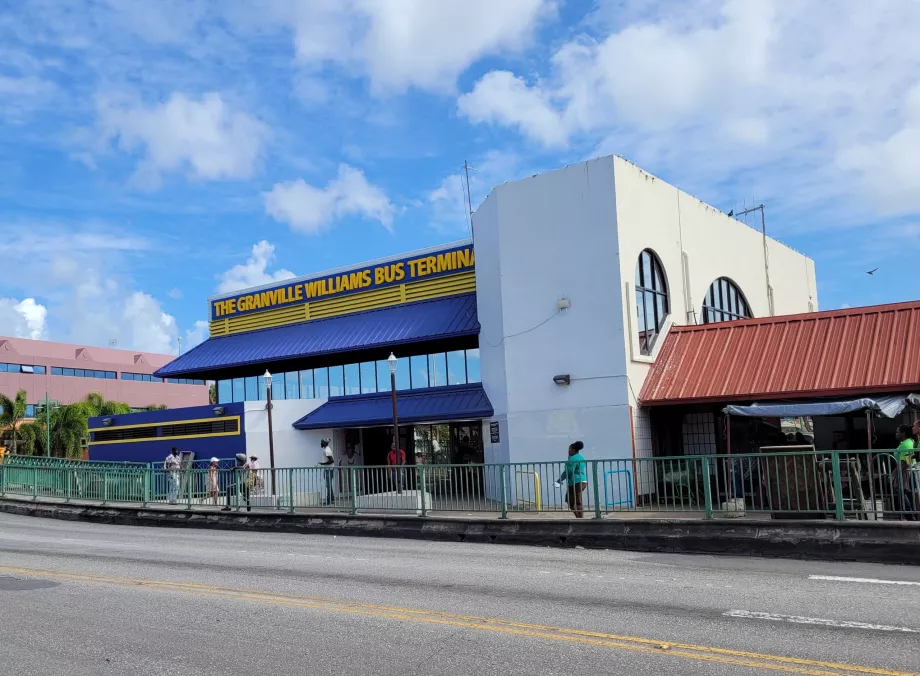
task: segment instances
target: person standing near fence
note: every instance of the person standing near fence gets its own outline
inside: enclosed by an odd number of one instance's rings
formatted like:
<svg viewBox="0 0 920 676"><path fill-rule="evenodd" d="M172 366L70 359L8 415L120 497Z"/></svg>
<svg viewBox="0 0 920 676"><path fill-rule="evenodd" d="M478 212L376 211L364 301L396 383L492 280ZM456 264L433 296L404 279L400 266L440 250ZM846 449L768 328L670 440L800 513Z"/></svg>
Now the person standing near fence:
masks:
<svg viewBox="0 0 920 676"><path fill-rule="evenodd" d="M333 505L335 501L333 485L334 483L334 470L335 466L334 455L332 449L324 439L322 445L323 459L317 466L325 469L323 473L326 493L323 505Z"/></svg>
<svg viewBox="0 0 920 676"><path fill-rule="evenodd" d="M213 456L210 461L208 472L208 496L212 499L215 506L219 505L219 496L220 492L219 485L219 459Z"/></svg>
<svg viewBox="0 0 920 676"><path fill-rule="evenodd" d="M907 519L912 520L916 519L917 503L916 487L913 477L916 473L911 471L915 463L916 447L913 436L914 428L906 425L899 425L896 432L896 439L899 444L894 454L897 460L897 465L891 476L893 492L900 504L896 505L896 509L904 511Z"/></svg>
<svg viewBox="0 0 920 676"><path fill-rule="evenodd" d="M245 503L247 511L251 511L250 492L250 471L251 467L246 454L240 453L235 455L236 461L236 465L232 468L231 481L227 488L227 503L222 511L231 511L232 500L235 496L239 495Z"/></svg>
<svg viewBox="0 0 920 676"><path fill-rule="evenodd" d="M253 455L250 458L250 471L252 474L252 479L251 483L253 491L256 495L261 495L264 491L265 482L257 456Z"/></svg>
<svg viewBox="0 0 920 676"><path fill-rule="evenodd" d="M391 444L391 449L387 456L387 465L394 468L390 471L393 481L396 486L397 493L401 494L405 487L405 476L406 454L404 450L400 449L397 450L397 445L395 441Z"/></svg>
<svg viewBox="0 0 920 676"><path fill-rule="evenodd" d="M167 495L169 504L177 504L179 489L179 475L181 464L178 448L173 447L164 462L164 470L166 471L167 485Z"/></svg>
<svg viewBox="0 0 920 676"><path fill-rule="evenodd" d="M583 494L587 486L586 459L580 454L585 445L579 440L569 446L568 453L568 458L565 463L566 468L555 483L559 488L564 480L567 484L567 502L576 518L584 518Z"/></svg>

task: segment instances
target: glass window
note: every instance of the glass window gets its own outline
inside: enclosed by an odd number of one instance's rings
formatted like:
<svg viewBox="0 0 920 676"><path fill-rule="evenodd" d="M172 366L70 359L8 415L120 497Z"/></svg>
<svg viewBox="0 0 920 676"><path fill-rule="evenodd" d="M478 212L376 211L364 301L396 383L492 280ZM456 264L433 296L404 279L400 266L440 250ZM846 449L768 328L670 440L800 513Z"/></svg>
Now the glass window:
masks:
<svg viewBox="0 0 920 676"><path fill-rule="evenodd" d="M20 368L19 369L22 373L26 373L30 374L34 373L34 368L30 365L22 365L18 367Z"/></svg>
<svg viewBox="0 0 920 676"><path fill-rule="evenodd" d="M466 351L467 377L469 383L481 383L480 352L478 348L476 349L471 349Z"/></svg>
<svg viewBox="0 0 920 676"><path fill-rule="evenodd" d="M73 371L72 375L76 377L86 377L86 372L82 369L73 369ZM89 377L92 377L92 371L89 372ZM66 368L65 370L65 376L66 374Z"/></svg>
<svg viewBox="0 0 920 676"><path fill-rule="evenodd" d="M116 372L112 371L107 371L106 374L106 379L115 379L118 377L117 376Z"/></svg>
<svg viewBox="0 0 920 676"><path fill-rule="evenodd" d="M446 354L447 370L447 379L449 385L455 385L466 384L467 380L466 375L465 352L462 350L449 352Z"/></svg>
<svg viewBox="0 0 920 676"><path fill-rule="evenodd" d="M445 353L429 354L429 386L433 387L447 385L447 374L446 357Z"/></svg>
<svg viewBox="0 0 920 676"><path fill-rule="evenodd" d="M51 374L54 375L59 375L57 376L63 375L63 369L60 367L51 367Z"/></svg>
<svg viewBox="0 0 920 676"><path fill-rule="evenodd" d="M46 367L44 366L36 365L32 367L35 374L42 374L42 375L46 374Z"/></svg>
<svg viewBox="0 0 920 676"><path fill-rule="evenodd" d="M233 402L241 402L245 400L245 395L244 378L234 378L232 381L232 392Z"/></svg>
<svg viewBox="0 0 920 676"><path fill-rule="evenodd" d="M284 374L285 380L285 395L287 399L300 399L299 380L299 372L295 371L293 372L288 372Z"/></svg>
<svg viewBox="0 0 920 676"><path fill-rule="evenodd" d="M0 372L8 372L8 367L9 365L5 363L0 363Z"/></svg>
<svg viewBox="0 0 920 676"><path fill-rule="evenodd" d="M274 373L271 378L272 386L272 398L276 400L284 400L286 397L284 373Z"/></svg>
<svg viewBox="0 0 920 676"><path fill-rule="evenodd" d="M319 368L314 370L314 386L315 398L324 399L329 397L329 387L328 368Z"/></svg>
<svg viewBox="0 0 920 676"><path fill-rule="evenodd" d="M407 357L398 358L396 377L396 387L397 391L409 390L411 386L410 379L410 359Z"/></svg>
<svg viewBox="0 0 920 676"><path fill-rule="evenodd" d="M252 376L244 378L245 401L259 401L258 380L256 376Z"/></svg>
<svg viewBox="0 0 920 676"><path fill-rule="evenodd" d="M411 389L421 389L429 387L428 364L428 359L426 355L414 356L410 357L411 373Z"/></svg>
<svg viewBox="0 0 920 676"><path fill-rule="evenodd" d="M29 404L26 408L26 412L25 417L30 418L34 418L35 416L35 405Z"/></svg>
<svg viewBox="0 0 920 676"><path fill-rule="evenodd" d="M657 338L665 322L669 312L667 291L663 269L657 256L650 250L646 249L640 254L636 269L636 283L635 290L637 310L637 319L640 353L644 355L650 355Z"/></svg>
<svg viewBox="0 0 920 676"><path fill-rule="evenodd" d="M305 399L314 399L313 370L302 370L300 373L300 385L301 397Z"/></svg>
<svg viewBox="0 0 920 676"><path fill-rule="evenodd" d="M94 377L100 379L106 379L106 372L103 370L98 370L94 372Z"/></svg>
<svg viewBox="0 0 920 676"><path fill-rule="evenodd" d="M375 362L365 362L360 364L361 386L361 393L373 393L377 391L377 371ZM389 391L388 389L380 391Z"/></svg>
<svg viewBox="0 0 920 676"><path fill-rule="evenodd" d="M230 380L219 380L217 390L218 403L223 404L232 402L232 385Z"/></svg>
<svg viewBox="0 0 920 676"><path fill-rule="evenodd" d="M332 366L328 368L329 378L329 397L343 396L344 392L344 369L342 365Z"/></svg>
<svg viewBox="0 0 920 676"><path fill-rule="evenodd" d="M349 364L344 367L345 371L345 395L355 395L361 393L360 370L358 364Z"/></svg>
<svg viewBox="0 0 920 676"><path fill-rule="evenodd" d="M702 318L704 324L715 323L750 318L752 315L742 291L730 280L726 278L719 278L713 282L706 294L703 305Z"/></svg>
<svg viewBox="0 0 920 676"><path fill-rule="evenodd" d="M74 369L72 368L64 368L63 371L63 375L66 376L74 376Z"/></svg>
<svg viewBox="0 0 920 676"><path fill-rule="evenodd" d="M391 381L388 360L380 360L376 362L377 381L378 385L378 391L383 392L391 392Z"/></svg>

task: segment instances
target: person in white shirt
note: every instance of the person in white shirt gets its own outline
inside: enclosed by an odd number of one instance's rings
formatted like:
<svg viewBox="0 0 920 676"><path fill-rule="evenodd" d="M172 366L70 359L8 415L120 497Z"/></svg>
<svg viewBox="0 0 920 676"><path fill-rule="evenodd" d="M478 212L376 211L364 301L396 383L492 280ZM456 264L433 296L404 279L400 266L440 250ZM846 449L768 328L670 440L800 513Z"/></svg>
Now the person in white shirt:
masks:
<svg viewBox="0 0 920 676"><path fill-rule="evenodd" d="M166 470L168 503L176 505L179 491L179 473L181 466L178 448L173 447L164 462L164 470Z"/></svg>

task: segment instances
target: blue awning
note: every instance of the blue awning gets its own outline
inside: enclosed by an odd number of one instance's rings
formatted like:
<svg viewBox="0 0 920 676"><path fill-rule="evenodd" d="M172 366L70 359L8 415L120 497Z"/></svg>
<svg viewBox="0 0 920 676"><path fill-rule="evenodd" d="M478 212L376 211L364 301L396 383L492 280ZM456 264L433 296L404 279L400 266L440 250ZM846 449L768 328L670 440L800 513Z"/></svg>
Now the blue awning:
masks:
<svg viewBox="0 0 920 676"><path fill-rule="evenodd" d="M478 320L475 294L471 293L378 309L233 335L211 338L156 371L156 377L176 377L247 365L380 347L388 347L445 338L478 335L480 328Z"/></svg>
<svg viewBox="0 0 920 676"><path fill-rule="evenodd" d="M488 418L493 415L493 408L481 385L475 384L415 390L397 393L397 413L400 424L407 424ZM292 427L302 430L329 429L333 428L386 426L392 424L392 399L390 393L377 393L368 395L336 397L294 423Z"/></svg>

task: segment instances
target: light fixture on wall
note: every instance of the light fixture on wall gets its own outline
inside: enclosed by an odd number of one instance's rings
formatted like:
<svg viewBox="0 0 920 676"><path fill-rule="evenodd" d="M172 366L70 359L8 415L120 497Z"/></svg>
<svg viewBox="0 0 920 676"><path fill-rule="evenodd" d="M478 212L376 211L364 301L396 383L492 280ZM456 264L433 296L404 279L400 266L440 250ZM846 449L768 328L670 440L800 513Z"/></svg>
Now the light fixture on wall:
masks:
<svg viewBox="0 0 920 676"><path fill-rule="evenodd" d="M112 418L104 418L102 422L104 427L105 426L107 427L112 425L114 421L113 420Z"/></svg>
<svg viewBox="0 0 920 676"><path fill-rule="evenodd" d="M559 386L566 386L570 385L571 379L570 374L563 374L561 375L557 375L553 377L554 383Z"/></svg>
<svg viewBox="0 0 920 676"><path fill-rule="evenodd" d="M222 406L217 406L213 408L213 412L215 416L220 416L224 415L226 409Z"/></svg>

